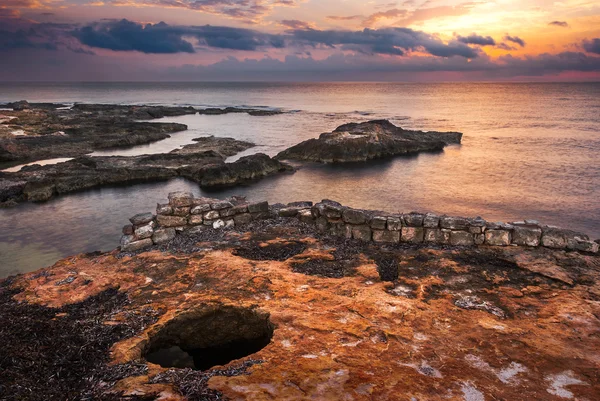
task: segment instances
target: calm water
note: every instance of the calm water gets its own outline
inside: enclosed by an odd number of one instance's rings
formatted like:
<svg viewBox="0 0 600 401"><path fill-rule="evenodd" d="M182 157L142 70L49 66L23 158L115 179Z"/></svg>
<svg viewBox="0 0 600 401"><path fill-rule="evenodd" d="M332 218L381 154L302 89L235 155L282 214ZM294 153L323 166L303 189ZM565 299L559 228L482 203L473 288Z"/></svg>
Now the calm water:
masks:
<svg viewBox="0 0 600 401"><path fill-rule="evenodd" d="M530 218L586 232L596 238L600 237L600 95L600 84L390 84L386 83L318 84L211 83L207 84L172 83L132 84L0 84L0 102L26 99L30 101L189 105L198 106L242 106L282 108L289 113L267 117L253 117L243 114L216 116L185 116L163 120L186 123L190 129L161 142L118 151L95 153L129 155L169 151L204 135L227 136L255 142L258 146L244 153L262 152L272 155L287 147L348 122L385 118L403 127L428 130L457 130L465 133L462 145L449 147L442 153L398 158L364 165L340 166L303 165L296 173L269 178L254 184L225 191L204 192L193 183L178 179L170 182L100 189L65 196L43 204L28 204L0 211L0 277L49 265L60 258L81 252L113 249L118 243L121 228L134 213L154 210L156 203L165 200L169 191L182 190L217 197L239 194L255 200L268 199L271 203L330 198L352 206L393 211L428 211L506 221Z"/></svg>

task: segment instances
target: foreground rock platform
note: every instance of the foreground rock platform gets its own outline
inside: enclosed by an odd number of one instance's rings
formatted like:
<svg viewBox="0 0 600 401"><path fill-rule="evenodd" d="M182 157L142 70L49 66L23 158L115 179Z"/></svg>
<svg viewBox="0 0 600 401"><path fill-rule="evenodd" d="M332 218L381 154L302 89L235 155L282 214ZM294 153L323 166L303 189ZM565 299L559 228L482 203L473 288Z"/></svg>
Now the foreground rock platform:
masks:
<svg viewBox="0 0 600 401"><path fill-rule="evenodd" d="M392 124L387 120L374 120L370 122L345 124L336 128L333 132L321 134L318 139L310 139L281 152L275 157L282 160L293 160L329 163L362 162L373 159L423 152L440 151L449 144L460 144L462 137L462 133L454 132L415 131L405 130Z"/></svg>
<svg viewBox="0 0 600 401"><path fill-rule="evenodd" d="M596 400L600 394L600 259L596 254L543 247L511 246L459 246L425 243L379 243L335 236L296 217L308 209L330 210L307 202L277 207L247 223L215 229L183 230L171 239L143 251L82 254L57 262L54 266L6 280L0 284L0 340L8 357L0 360L0 367L11 374L0 376L0 390L11 389L18 398L27 399L27 394L86 396L93 399L230 400L526 400ZM153 352L163 347L201 348L266 334L266 346L226 364L199 371L187 367L171 368L147 362ZM169 206L186 208L190 198L176 193L161 210L167 214ZM155 217L151 213L133 216L132 225L148 224ZM253 210L263 210L265 205L254 203Z"/></svg>

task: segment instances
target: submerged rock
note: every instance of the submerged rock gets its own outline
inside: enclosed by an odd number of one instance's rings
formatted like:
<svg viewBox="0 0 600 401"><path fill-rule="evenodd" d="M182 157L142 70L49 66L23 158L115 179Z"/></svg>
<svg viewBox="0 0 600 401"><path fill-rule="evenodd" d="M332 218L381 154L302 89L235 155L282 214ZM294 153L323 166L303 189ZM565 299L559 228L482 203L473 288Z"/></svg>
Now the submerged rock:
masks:
<svg viewBox="0 0 600 401"><path fill-rule="evenodd" d="M358 162L384 157L428 151L439 151L449 144L461 144L462 133L455 132L431 132L405 130L386 120L376 120L363 123L352 123L343 125L337 128L333 132L321 134L318 139L310 139L281 152L275 157L281 160L285 159L329 163Z"/></svg>

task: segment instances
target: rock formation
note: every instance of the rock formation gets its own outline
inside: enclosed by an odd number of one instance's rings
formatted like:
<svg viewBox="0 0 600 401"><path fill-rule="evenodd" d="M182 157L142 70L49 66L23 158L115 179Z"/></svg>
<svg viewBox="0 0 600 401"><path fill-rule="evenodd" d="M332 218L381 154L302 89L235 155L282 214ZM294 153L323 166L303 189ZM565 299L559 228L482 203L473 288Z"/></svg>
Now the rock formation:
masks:
<svg viewBox="0 0 600 401"><path fill-rule="evenodd" d="M429 132L405 130L392 124L386 120L376 120L363 123L353 123L342 125L330 133L322 133L318 139L310 139L281 152L275 157L281 160L295 160L328 163L361 162L373 159L429 151L439 151L449 144L460 144L462 134L457 132Z"/></svg>

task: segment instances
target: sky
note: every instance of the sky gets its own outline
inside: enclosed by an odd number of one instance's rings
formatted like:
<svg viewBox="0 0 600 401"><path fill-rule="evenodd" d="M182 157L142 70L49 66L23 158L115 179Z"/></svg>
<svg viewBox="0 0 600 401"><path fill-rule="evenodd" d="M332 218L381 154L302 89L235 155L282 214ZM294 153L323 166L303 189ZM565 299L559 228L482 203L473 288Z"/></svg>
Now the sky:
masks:
<svg viewBox="0 0 600 401"><path fill-rule="evenodd" d="M164 0L0 0L0 81L409 81L600 81L600 0L505 0L485 1L441 0Z"/></svg>

